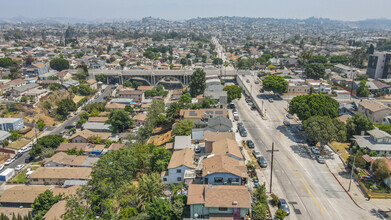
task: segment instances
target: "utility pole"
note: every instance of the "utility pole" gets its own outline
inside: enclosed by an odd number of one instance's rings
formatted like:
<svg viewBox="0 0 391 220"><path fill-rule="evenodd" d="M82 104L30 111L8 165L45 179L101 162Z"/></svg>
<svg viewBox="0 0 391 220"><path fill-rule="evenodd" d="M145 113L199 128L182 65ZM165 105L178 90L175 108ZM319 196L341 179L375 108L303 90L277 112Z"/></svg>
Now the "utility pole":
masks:
<svg viewBox="0 0 391 220"><path fill-rule="evenodd" d="M274 150L274 142L272 142L272 148L271 150L267 150L267 152L271 152L271 166L270 181L270 193L272 193L272 180L273 168L274 152L276 151L280 151L278 150Z"/></svg>
<svg viewBox="0 0 391 220"><path fill-rule="evenodd" d="M353 175L354 168L355 164L356 156L354 156L354 159L351 170L351 174L350 179L348 191L350 192L352 179Z"/></svg>

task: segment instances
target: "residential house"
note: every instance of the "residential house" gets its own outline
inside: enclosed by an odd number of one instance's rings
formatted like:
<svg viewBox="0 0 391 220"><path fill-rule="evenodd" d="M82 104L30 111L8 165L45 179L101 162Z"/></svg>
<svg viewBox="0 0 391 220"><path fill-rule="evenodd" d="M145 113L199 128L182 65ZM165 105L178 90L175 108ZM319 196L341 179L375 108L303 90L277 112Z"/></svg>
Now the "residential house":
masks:
<svg viewBox="0 0 391 220"><path fill-rule="evenodd" d="M60 71L62 72L58 72L57 77L59 78L57 79L61 81L61 83L65 83L63 82L69 80L73 77L72 76L69 72L65 71Z"/></svg>
<svg viewBox="0 0 391 220"><path fill-rule="evenodd" d="M121 148L125 147L125 144L119 143L113 143L113 145L112 143L108 149L109 153L110 151L119 150Z"/></svg>
<svg viewBox="0 0 391 220"><path fill-rule="evenodd" d="M184 182L186 172L194 172L196 166L194 162L194 151L190 148L184 148L184 149L176 151L173 152L172 156L168 165L168 170L162 173L163 183L168 184L179 183Z"/></svg>
<svg viewBox="0 0 391 220"><path fill-rule="evenodd" d="M207 129L212 131L219 132L232 132L232 122L229 118L221 116L219 116L212 118L208 119L208 124Z"/></svg>
<svg viewBox="0 0 391 220"><path fill-rule="evenodd" d="M210 153L210 154L217 155L222 155L231 157L237 160L241 160L244 161L244 157L240 150L238 145L236 141L229 138L222 138L224 139L219 139L213 142L212 145L212 149ZM206 149L206 152L209 153L210 149L208 149L210 148Z"/></svg>
<svg viewBox="0 0 391 220"><path fill-rule="evenodd" d="M126 105L127 104L112 103L108 103L105 105L106 109L111 110L120 110L125 109Z"/></svg>
<svg viewBox="0 0 391 220"><path fill-rule="evenodd" d="M10 81L6 84L8 85L12 88L20 87L25 85L28 83L24 80L22 79L15 79Z"/></svg>
<svg viewBox="0 0 391 220"><path fill-rule="evenodd" d="M332 86L325 82L313 81L309 79L306 81L310 81L308 83L309 86L314 88L315 92L320 93L318 92L325 93L331 93L332 87Z"/></svg>
<svg viewBox="0 0 391 220"><path fill-rule="evenodd" d="M11 219L15 216L27 216L32 213L32 208L28 208L14 207L0 207L0 213L4 215L10 219Z"/></svg>
<svg viewBox="0 0 391 220"><path fill-rule="evenodd" d="M63 216L66 212L67 208L66 209L67 200L61 200L53 205L47 212L44 216L44 219L47 220L56 220L63 219L62 215Z"/></svg>
<svg viewBox="0 0 391 220"><path fill-rule="evenodd" d="M40 80L47 80L52 78L57 77L57 71L49 71L49 72L39 75L38 78Z"/></svg>
<svg viewBox="0 0 391 220"><path fill-rule="evenodd" d="M108 120L110 119L107 117L89 117L87 122L103 123L104 123Z"/></svg>
<svg viewBox="0 0 391 220"><path fill-rule="evenodd" d="M340 100L346 100L351 98L351 93L349 91L343 90L337 90L333 91L337 94L337 97L336 98Z"/></svg>
<svg viewBox="0 0 391 220"><path fill-rule="evenodd" d="M245 185L247 178L247 168L243 160L238 160L228 156L222 155L212 155L202 160L202 174L203 184L220 185Z"/></svg>
<svg viewBox="0 0 391 220"><path fill-rule="evenodd" d="M227 185L199 185L193 184L189 186L188 193L187 205L190 205L190 218L194 218L227 219L235 219L233 220L245 219L249 214L249 212L252 206L252 202L251 195L247 187L243 186Z"/></svg>
<svg viewBox="0 0 391 220"><path fill-rule="evenodd" d="M136 100L129 98L118 98L110 100L111 105L113 103L128 105L133 105L137 104L138 100Z"/></svg>
<svg viewBox="0 0 391 220"><path fill-rule="evenodd" d="M63 152L58 152L51 157L44 160L44 167L92 167L99 159L99 157L90 157L83 155L69 155Z"/></svg>
<svg viewBox="0 0 391 220"><path fill-rule="evenodd" d="M32 76L36 76L44 74L48 72L49 70L49 64L47 63L36 63L32 64L23 69L23 74L31 77Z"/></svg>
<svg viewBox="0 0 391 220"><path fill-rule="evenodd" d="M181 119L188 119L192 120L195 124L206 124L210 118L221 116L222 117L228 117L228 111L224 109L201 109L195 110L187 109L183 109L181 110L180 111L180 115Z"/></svg>
<svg viewBox="0 0 391 220"><path fill-rule="evenodd" d="M12 89L13 88L8 85L2 84L0 84L0 95L4 95L11 91Z"/></svg>
<svg viewBox="0 0 391 220"><path fill-rule="evenodd" d="M112 130L112 126L111 124L107 124L99 122L87 122L83 124L82 127L85 130L89 130L93 132L111 132Z"/></svg>
<svg viewBox="0 0 391 220"><path fill-rule="evenodd" d="M39 87L40 86L36 83L31 83L15 88L12 89L12 96L15 97L19 97L23 95L25 93L32 89Z"/></svg>
<svg viewBox="0 0 391 220"><path fill-rule="evenodd" d="M191 141L191 137L190 135L188 136L175 136L175 138L173 148L174 151L181 150L187 148L192 148Z"/></svg>
<svg viewBox="0 0 391 220"><path fill-rule="evenodd" d="M78 151L82 150L85 151L85 150L89 144L90 143L84 142L82 143L62 143L57 147L56 152L66 152L74 148Z"/></svg>
<svg viewBox="0 0 391 220"><path fill-rule="evenodd" d="M383 104L374 100L362 100L362 101L358 103L358 112L363 114L365 115L375 123L377 124L381 124L384 118L389 115L391 114L391 108L386 106Z"/></svg>
<svg viewBox="0 0 391 220"><path fill-rule="evenodd" d="M103 141L111 137L111 133L97 132L93 132L89 130L84 130L73 134L69 139L71 144L72 143L88 143L88 139L92 137L100 137L102 140Z"/></svg>
<svg viewBox="0 0 391 220"><path fill-rule="evenodd" d="M15 130L19 130L23 128L24 126L23 118L0 118L0 130L6 131Z"/></svg>
<svg viewBox="0 0 391 220"><path fill-rule="evenodd" d="M64 82L63 82L62 86L67 89L71 88L72 86L76 86L76 87L80 85L80 82L76 80L70 79L68 80Z"/></svg>
<svg viewBox="0 0 391 220"><path fill-rule="evenodd" d="M30 208L32 204L33 204L36 197L50 188L49 186L24 186L20 185L22 186L15 186L4 191L1 197L0 198L0 202L1 206L6 207L17 207Z"/></svg>
<svg viewBox="0 0 391 220"><path fill-rule="evenodd" d="M35 185L64 185L66 180L78 180L87 181L91 180L91 175L92 168L86 167L40 167L32 173L29 177L30 184Z"/></svg>
<svg viewBox="0 0 391 220"><path fill-rule="evenodd" d="M137 89L138 91L142 91L143 92L152 90L154 87L155 86L138 86Z"/></svg>
<svg viewBox="0 0 391 220"><path fill-rule="evenodd" d="M376 128L376 129L369 131L367 131L368 135L353 135L353 139L352 139L358 147L365 149L367 149L371 152L376 152L378 156L380 156L384 154L387 156L391 156L391 135L386 132L383 131Z"/></svg>
<svg viewBox="0 0 391 220"><path fill-rule="evenodd" d="M9 132L2 130L0 130L0 144L1 144L5 143L3 142L7 140L8 141L10 140L11 134Z"/></svg>
<svg viewBox="0 0 391 220"><path fill-rule="evenodd" d="M183 95L183 91L180 89L176 89L178 90L174 90L172 95L171 100L179 100L182 95Z"/></svg>
<svg viewBox="0 0 391 220"><path fill-rule="evenodd" d="M235 133L231 132L206 132L204 133L205 149L205 153L211 153L213 149L212 144L213 146L213 143L220 140L227 139L234 140L236 143Z"/></svg>
<svg viewBox="0 0 391 220"><path fill-rule="evenodd" d="M97 81L94 79L90 79L86 81L86 84L92 88L92 89L97 90Z"/></svg>
<svg viewBox="0 0 391 220"><path fill-rule="evenodd" d="M210 99L217 100L220 107L221 108L225 108L228 102L228 100L227 91L223 91L224 86L222 85L209 85L211 86L207 86L204 93L204 97L209 97Z"/></svg>
<svg viewBox="0 0 391 220"><path fill-rule="evenodd" d="M144 98L144 92L135 90L130 90L126 89L128 90L121 90L118 92L118 96L121 98L126 98L133 99L135 101L139 101L141 102Z"/></svg>
<svg viewBox="0 0 391 220"><path fill-rule="evenodd" d="M133 118L134 122L136 126L144 126L146 123L147 119L147 115L142 113L140 113L136 115Z"/></svg>

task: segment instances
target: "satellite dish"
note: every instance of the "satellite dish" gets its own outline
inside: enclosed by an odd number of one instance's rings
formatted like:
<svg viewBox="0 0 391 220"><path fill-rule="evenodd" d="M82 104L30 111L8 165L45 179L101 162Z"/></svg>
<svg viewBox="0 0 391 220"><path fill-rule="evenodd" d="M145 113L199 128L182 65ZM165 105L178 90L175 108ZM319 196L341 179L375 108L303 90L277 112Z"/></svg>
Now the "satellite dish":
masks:
<svg viewBox="0 0 391 220"><path fill-rule="evenodd" d="M196 213L194 215L195 218L198 218L199 215Z"/></svg>

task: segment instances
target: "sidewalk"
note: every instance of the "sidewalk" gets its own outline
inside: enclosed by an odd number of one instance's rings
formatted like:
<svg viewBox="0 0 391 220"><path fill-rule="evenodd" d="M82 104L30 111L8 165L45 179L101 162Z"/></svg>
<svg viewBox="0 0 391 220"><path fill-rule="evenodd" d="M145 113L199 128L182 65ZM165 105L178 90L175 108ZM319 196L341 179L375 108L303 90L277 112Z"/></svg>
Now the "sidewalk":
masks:
<svg viewBox="0 0 391 220"><path fill-rule="evenodd" d="M353 177L350 190L348 193L357 205L363 209L373 212L382 211L391 211L391 202L386 199L372 199L368 202L366 195L361 189L358 184ZM325 160L326 164L330 171L345 190L348 190L349 186L351 171L346 168L340 158L330 149L330 159ZM329 146L326 147L331 148Z"/></svg>

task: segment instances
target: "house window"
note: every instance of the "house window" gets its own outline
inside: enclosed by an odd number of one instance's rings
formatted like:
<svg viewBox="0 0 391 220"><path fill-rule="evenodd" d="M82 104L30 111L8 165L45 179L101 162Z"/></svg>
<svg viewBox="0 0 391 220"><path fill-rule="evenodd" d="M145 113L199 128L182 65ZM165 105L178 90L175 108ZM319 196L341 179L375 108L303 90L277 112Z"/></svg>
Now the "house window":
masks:
<svg viewBox="0 0 391 220"><path fill-rule="evenodd" d="M177 177L177 181L182 181L181 177Z"/></svg>
<svg viewBox="0 0 391 220"><path fill-rule="evenodd" d="M167 181L167 178L163 178L163 181Z"/></svg>
<svg viewBox="0 0 391 220"><path fill-rule="evenodd" d="M219 207L219 211L227 211L229 209L225 208Z"/></svg>
<svg viewBox="0 0 391 220"><path fill-rule="evenodd" d="M32 179L34 182L37 182L38 180L39 179L36 178Z"/></svg>
<svg viewBox="0 0 391 220"><path fill-rule="evenodd" d="M181 169L177 169L177 173L181 173Z"/></svg>
<svg viewBox="0 0 391 220"><path fill-rule="evenodd" d="M215 183L222 183L223 182L223 178L219 177L215 177L214 180Z"/></svg>

